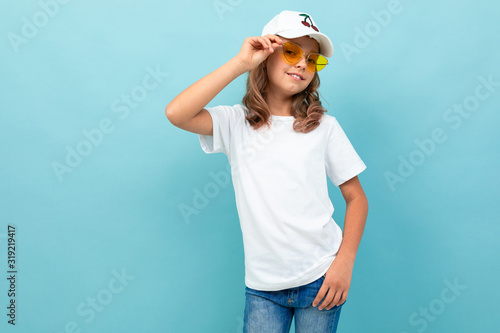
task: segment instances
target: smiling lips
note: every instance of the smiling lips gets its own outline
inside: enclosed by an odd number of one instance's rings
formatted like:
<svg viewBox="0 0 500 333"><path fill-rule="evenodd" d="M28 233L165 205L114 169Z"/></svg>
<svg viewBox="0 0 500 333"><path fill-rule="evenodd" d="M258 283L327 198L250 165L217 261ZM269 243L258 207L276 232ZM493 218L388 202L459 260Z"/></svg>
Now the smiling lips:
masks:
<svg viewBox="0 0 500 333"><path fill-rule="evenodd" d="M295 80L300 81L304 80L304 77L301 75L297 73L287 73L287 75L288 75Z"/></svg>

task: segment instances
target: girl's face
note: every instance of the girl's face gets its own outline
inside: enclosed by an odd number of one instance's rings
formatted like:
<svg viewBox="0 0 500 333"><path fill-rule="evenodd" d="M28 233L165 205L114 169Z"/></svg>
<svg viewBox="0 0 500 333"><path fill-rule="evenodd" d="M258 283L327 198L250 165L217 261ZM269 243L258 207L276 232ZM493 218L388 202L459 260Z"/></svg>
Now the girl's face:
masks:
<svg viewBox="0 0 500 333"><path fill-rule="evenodd" d="M280 37L286 42L287 40L300 46L303 51L303 56L297 64L289 64L284 57L283 52L283 45L275 49L273 54L272 52L266 60L266 65L267 71L269 92L283 94L289 97L301 92L308 87L314 76L314 72L308 69L306 57L309 53L315 52L319 53L319 45L317 41L307 36L290 39Z"/></svg>

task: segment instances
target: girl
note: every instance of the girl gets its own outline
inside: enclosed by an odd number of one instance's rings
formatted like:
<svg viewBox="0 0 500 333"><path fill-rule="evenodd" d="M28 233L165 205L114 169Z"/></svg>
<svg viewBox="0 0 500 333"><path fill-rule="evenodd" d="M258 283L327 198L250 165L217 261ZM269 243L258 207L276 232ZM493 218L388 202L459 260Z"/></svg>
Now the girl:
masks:
<svg viewBox="0 0 500 333"><path fill-rule="evenodd" d="M367 200L357 175L366 168L335 118L326 114L318 95L319 79L318 72L327 66L327 58L333 55L333 44L307 13L283 11L272 19L264 28L261 36L246 38L238 54L222 66L193 84L178 95L167 106L165 112L171 123L180 128L198 134L202 149L207 153L223 152L229 159L245 254L245 293L244 332L289 332L293 316L295 319L295 332L336 332L340 311L348 295L355 257L363 232L368 210ZM247 90L241 105L204 108L223 88L240 75L248 71ZM332 218L334 208L328 195L327 177L339 188L346 202L344 233Z"/></svg>

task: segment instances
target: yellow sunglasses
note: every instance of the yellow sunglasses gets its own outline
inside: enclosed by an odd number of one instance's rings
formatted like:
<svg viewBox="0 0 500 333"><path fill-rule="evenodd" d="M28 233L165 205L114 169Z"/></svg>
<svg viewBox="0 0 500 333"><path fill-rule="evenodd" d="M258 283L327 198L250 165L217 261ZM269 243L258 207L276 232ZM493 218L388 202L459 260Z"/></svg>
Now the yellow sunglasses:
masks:
<svg viewBox="0 0 500 333"><path fill-rule="evenodd" d="M283 53L285 58L287 62L291 64L295 64L299 62L302 58L303 52L302 48L298 45L294 43L290 42L285 42L283 45ZM325 68L329 61L322 55L318 53L311 53L306 56L307 67L313 72L318 72Z"/></svg>

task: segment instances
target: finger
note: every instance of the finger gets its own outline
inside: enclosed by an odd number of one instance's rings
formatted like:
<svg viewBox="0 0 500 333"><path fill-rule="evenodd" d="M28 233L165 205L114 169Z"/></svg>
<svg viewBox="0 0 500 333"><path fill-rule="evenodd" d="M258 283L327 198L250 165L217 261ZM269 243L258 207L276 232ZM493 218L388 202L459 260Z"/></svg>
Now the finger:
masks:
<svg viewBox="0 0 500 333"><path fill-rule="evenodd" d="M275 35L268 34L268 35L258 37L258 40L260 44L261 44L263 49L268 49L270 53L274 52L275 49L285 43L282 39Z"/></svg>
<svg viewBox="0 0 500 333"><path fill-rule="evenodd" d="M326 309L329 310L335 306L338 305L340 305L340 301L342 294L341 292L337 291L335 294L331 303L327 305Z"/></svg>
<svg viewBox="0 0 500 333"><path fill-rule="evenodd" d="M315 307L316 307L323 298L325 295L328 289L328 285L327 287L324 283L321 288L319 290L314 300L313 301L312 306Z"/></svg>
<svg viewBox="0 0 500 333"><path fill-rule="evenodd" d="M254 37L249 40L250 45L256 49L264 49L268 48L266 41L261 37Z"/></svg>
<svg viewBox="0 0 500 333"><path fill-rule="evenodd" d="M335 305L340 306L345 303L345 302L347 298L348 291L344 290L342 293L341 297L340 298L336 303Z"/></svg>
<svg viewBox="0 0 500 333"><path fill-rule="evenodd" d="M280 36L269 34L265 35L265 37L266 37L270 40L277 43L284 44L284 40L279 37Z"/></svg>
<svg viewBox="0 0 500 333"><path fill-rule="evenodd" d="M269 40L270 40L273 50L273 51L278 47L282 46L284 44L284 40L275 35L267 35Z"/></svg>
<svg viewBox="0 0 500 333"><path fill-rule="evenodd" d="M344 304L347 298L348 291L344 291L342 294L342 296L338 303L336 304L340 306L341 304L342 306L343 302Z"/></svg>
<svg viewBox="0 0 500 333"><path fill-rule="evenodd" d="M313 301L312 306L316 307L327 294L327 293L330 288L328 284L327 285L326 280L324 280L314 300Z"/></svg>
<svg viewBox="0 0 500 333"><path fill-rule="evenodd" d="M340 304L340 300L342 297L342 291L340 291L338 290L335 295L334 299L333 300L333 305L337 305Z"/></svg>
<svg viewBox="0 0 500 333"><path fill-rule="evenodd" d="M271 41L267 35L262 37L266 42L266 43L269 47L270 51L273 52L274 50L272 46L273 43Z"/></svg>
<svg viewBox="0 0 500 333"><path fill-rule="evenodd" d="M264 36L270 43L273 50L274 52L274 49L284 44L284 40L279 37L280 36L272 35L269 34Z"/></svg>
<svg viewBox="0 0 500 333"><path fill-rule="evenodd" d="M335 295L335 290L331 289L330 289L325 297L325 298L321 304L318 307L319 310L323 310L324 309L328 306L329 306L333 299Z"/></svg>
<svg viewBox="0 0 500 333"><path fill-rule="evenodd" d="M282 44L274 42L273 41L272 46L274 50L277 49L277 48L282 46Z"/></svg>

